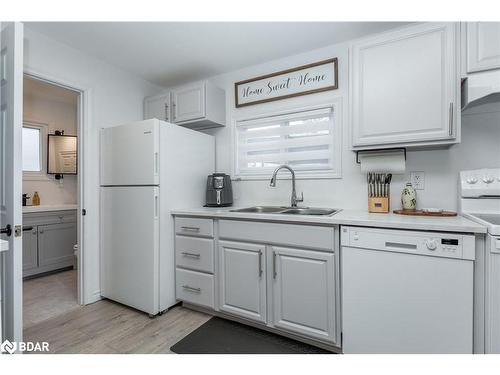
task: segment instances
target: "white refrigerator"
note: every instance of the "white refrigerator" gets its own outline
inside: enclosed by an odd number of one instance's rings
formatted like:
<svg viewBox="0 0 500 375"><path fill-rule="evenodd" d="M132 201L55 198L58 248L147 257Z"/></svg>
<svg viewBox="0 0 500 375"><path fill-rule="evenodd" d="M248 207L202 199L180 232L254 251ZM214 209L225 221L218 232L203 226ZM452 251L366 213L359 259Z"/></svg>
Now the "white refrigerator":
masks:
<svg viewBox="0 0 500 375"><path fill-rule="evenodd" d="M116 301L152 315L166 310L176 303L175 294L174 234L173 219L170 213L171 209L201 206L205 203L206 177L215 171L215 141L213 136L154 119L101 129L101 162L100 166L101 204L101 296Z"/></svg>

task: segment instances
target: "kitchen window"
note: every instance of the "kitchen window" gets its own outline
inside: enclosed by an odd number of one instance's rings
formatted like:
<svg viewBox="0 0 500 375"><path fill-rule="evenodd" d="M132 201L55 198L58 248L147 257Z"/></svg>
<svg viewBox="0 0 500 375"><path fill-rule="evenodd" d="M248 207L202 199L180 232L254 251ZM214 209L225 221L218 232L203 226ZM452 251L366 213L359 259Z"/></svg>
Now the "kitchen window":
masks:
<svg viewBox="0 0 500 375"><path fill-rule="evenodd" d="M337 113L338 105L326 107L251 119L236 122L235 131L235 177L243 179L260 179L269 178L273 170L280 165L285 164L293 168L296 172L298 178L340 178L340 159L341 141L339 125L337 123Z"/></svg>

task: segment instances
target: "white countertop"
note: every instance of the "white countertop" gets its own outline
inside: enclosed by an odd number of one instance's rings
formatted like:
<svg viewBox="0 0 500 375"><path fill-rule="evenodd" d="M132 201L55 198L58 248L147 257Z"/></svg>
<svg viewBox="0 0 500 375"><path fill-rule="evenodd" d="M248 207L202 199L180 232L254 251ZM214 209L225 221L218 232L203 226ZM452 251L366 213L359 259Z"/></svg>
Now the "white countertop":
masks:
<svg viewBox="0 0 500 375"><path fill-rule="evenodd" d="M201 207L192 209L175 209L171 211L172 215L235 219L244 219L268 221L279 221L295 223L304 223L332 225L347 225L377 227L399 229L405 229L473 233L486 233L487 229L486 227L459 215L455 217L431 217L399 215L392 213L384 214L372 213L362 210L343 210L331 216L318 216L252 213L246 213L230 212L240 207L216 208Z"/></svg>
<svg viewBox="0 0 500 375"><path fill-rule="evenodd" d="M78 204L60 204L58 205L50 205L28 206L23 206L23 213L41 212L58 211L70 210L74 210L78 208Z"/></svg>
<svg viewBox="0 0 500 375"><path fill-rule="evenodd" d="M0 252L6 251L9 250L9 242L5 240L0 239Z"/></svg>

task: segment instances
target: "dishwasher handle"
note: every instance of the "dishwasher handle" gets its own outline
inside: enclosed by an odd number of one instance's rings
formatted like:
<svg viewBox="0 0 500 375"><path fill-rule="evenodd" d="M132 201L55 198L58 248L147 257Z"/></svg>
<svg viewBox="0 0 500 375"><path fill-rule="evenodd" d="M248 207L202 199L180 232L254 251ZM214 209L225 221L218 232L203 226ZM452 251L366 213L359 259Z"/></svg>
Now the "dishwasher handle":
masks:
<svg viewBox="0 0 500 375"><path fill-rule="evenodd" d="M417 245L412 243L394 242L385 241L385 247L390 249L392 248L393 249L412 250L417 250Z"/></svg>

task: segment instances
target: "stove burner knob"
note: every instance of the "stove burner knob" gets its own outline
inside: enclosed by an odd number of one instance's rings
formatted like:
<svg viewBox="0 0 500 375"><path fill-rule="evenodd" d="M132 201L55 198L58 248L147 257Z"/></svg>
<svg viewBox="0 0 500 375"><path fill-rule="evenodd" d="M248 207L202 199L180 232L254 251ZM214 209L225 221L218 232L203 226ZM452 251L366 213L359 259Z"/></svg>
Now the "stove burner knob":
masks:
<svg viewBox="0 0 500 375"><path fill-rule="evenodd" d="M437 247L437 241L433 239L429 239L425 241L426 247L430 250L435 250Z"/></svg>
<svg viewBox="0 0 500 375"><path fill-rule="evenodd" d="M475 177L469 177L471 178L467 178L466 182L469 184L474 184L478 182L477 178Z"/></svg>
<svg viewBox="0 0 500 375"><path fill-rule="evenodd" d="M487 175L483 177L483 182L487 183L488 184L492 183L493 181L494 183L494 178L490 176Z"/></svg>

